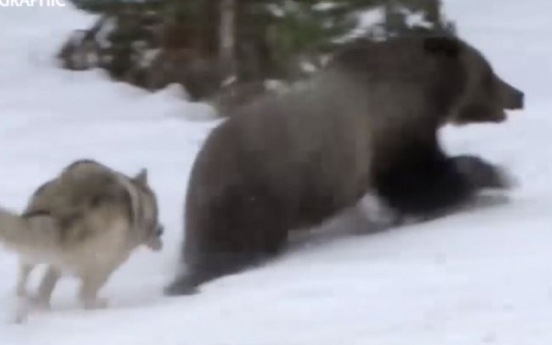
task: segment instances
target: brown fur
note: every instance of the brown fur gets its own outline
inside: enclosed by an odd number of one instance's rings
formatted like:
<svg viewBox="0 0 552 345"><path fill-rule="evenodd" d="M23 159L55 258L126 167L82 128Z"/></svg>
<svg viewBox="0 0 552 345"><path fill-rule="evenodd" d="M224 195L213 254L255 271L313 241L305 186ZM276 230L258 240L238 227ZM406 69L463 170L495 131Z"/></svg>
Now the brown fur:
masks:
<svg viewBox="0 0 552 345"><path fill-rule="evenodd" d="M185 269L167 289L168 294L191 293L200 284L266 260L280 252L286 242L289 230L319 224L344 209L353 205L369 191L374 191L393 207L402 212L427 213L458 203L475 191L451 160L444 155L437 141L437 130L445 123L495 122L504 120L506 110L523 107L523 94L498 78L481 53L463 41L444 37L416 38L394 38L385 42L358 42L337 54L327 68L302 87L286 94L269 96L241 109L237 114L212 131L198 155L192 170L186 202L184 243L182 249Z"/></svg>

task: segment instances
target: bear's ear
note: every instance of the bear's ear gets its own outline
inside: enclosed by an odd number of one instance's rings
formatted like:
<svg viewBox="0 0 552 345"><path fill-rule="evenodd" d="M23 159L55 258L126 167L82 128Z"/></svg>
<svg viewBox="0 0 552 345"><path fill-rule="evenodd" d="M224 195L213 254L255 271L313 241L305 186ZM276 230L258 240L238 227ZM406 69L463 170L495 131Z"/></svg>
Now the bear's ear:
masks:
<svg viewBox="0 0 552 345"><path fill-rule="evenodd" d="M443 54L449 57L456 58L460 53L461 48L459 41L452 37L448 37L443 36L439 37L432 37L424 38L423 45L425 51L434 54Z"/></svg>

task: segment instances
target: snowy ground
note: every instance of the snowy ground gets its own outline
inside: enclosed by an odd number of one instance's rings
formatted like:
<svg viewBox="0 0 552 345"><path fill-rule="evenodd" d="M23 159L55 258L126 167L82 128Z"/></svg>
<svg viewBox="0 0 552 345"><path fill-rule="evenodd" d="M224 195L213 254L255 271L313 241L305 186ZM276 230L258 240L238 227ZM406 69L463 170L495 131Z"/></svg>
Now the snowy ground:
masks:
<svg viewBox="0 0 552 345"><path fill-rule="evenodd" d="M145 166L150 169L152 183L160 196L161 216L168 229L166 250L160 255L140 250L113 278L102 293L112 301L112 309L91 312L80 310L75 300L75 281L65 280L54 295L53 312L33 314L26 325L0 324L0 343L4 345L104 344L109 345L328 345L343 344L408 345L419 344L474 345L478 344L531 345L552 343L552 187L552 151L546 143L552 142L551 102L547 100L552 72L552 45L550 39L552 4L549 0L448 0L445 7L451 18L458 20L460 34L482 50L493 62L498 72L508 81L527 92L527 111L513 114L508 124L479 126L443 132L451 152L474 152L510 167L520 184L509 204L370 236L351 236L329 241L320 241L307 249L295 251L265 268L219 280L206 286L199 296L176 298L163 297L160 290L172 278L181 236L181 211L189 168L199 145L214 121L196 120L209 117L207 106L181 102L172 90L151 95L123 84L108 83L100 72L72 73L54 68L51 57L69 30L87 26L92 18L69 8L0 8L0 186L2 204L20 211L33 189L75 158L92 157L130 174ZM0 310L8 316L17 263L12 253L1 250L0 263Z"/></svg>

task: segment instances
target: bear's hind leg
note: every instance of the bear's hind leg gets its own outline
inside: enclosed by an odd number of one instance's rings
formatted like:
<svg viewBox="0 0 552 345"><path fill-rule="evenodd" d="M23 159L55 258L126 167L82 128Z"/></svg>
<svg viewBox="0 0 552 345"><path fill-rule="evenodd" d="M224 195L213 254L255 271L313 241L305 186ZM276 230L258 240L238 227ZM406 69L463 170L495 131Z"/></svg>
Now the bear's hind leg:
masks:
<svg viewBox="0 0 552 345"><path fill-rule="evenodd" d="M193 254L185 253L188 258L186 264L187 272L178 276L175 280L165 291L167 295L180 295L196 293L199 285L226 275L238 273L247 268L261 264L278 254L287 241L288 228L286 218L281 206L271 197L261 193L245 193L241 190L239 194L226 194L223 200L214 207L210 205L201 207L209 209L192 210L196 212L206 211L207 215L199 218L202 222L193 225L193 231L201 231L196 242L188 247L193 249Z"/></svg>

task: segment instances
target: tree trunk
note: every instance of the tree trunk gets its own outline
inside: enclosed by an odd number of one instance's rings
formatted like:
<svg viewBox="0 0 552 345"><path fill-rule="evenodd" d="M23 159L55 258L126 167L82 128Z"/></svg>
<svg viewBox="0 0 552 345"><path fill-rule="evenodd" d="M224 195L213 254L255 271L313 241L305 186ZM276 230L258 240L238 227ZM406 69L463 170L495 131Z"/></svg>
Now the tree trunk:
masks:
<svg viewBox="0 0 552 345"><path fill-rule="evenodd" d="M219 48L219 58L226 78L236 78L237 67L236 54L236 0L220 0Z"/></svg>

